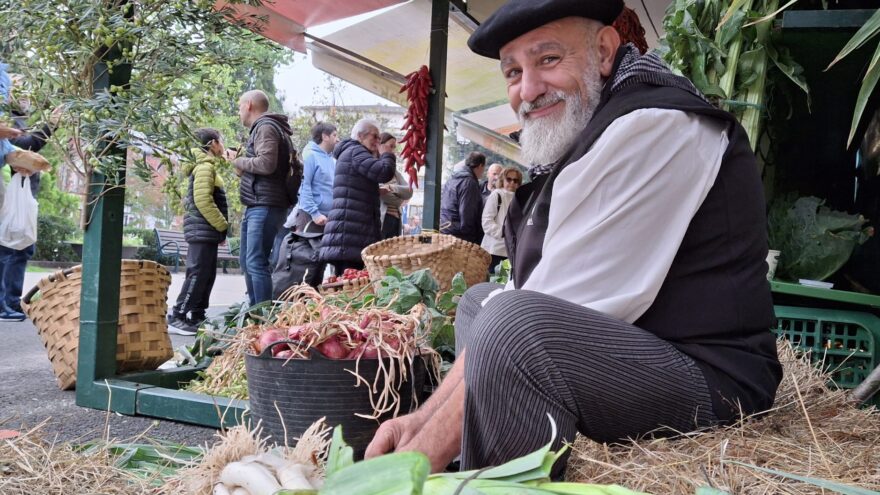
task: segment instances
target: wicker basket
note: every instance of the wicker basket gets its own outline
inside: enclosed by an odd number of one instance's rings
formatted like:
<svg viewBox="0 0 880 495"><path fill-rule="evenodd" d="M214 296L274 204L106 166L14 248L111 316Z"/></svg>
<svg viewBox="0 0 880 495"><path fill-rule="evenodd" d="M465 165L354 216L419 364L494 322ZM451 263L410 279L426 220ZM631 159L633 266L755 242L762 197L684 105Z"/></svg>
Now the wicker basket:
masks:
<svg viewBox="0 0 880 495"><path fill-rule="evenodd" d="M154 369L172 357L173 352L166 324L167 291L171 278L166 268L152 261L122 260L120 290L119 327L117 337L117 372ZM81 265L67 270L59 271L40 281L22 300L22 306L25 312L32 320L47 351L60 389L65 390L75 387L79 337Z"/></svg>
<svg viewBox="0 0 880 495"><path fill-rule="evenodd" d="M360 293L364 294L373 293L370 277L361 277L361 278L350 280L344 280L332 283L327 283L320 285L318 289L321 294L326 295L337 293L343 293L349 296L354 296Z"/></svg>
<svg viewBox="0 0 880 495"><path fill-rule="evenodd" d="M362 257L372 280L381 280L388 268L395 267L405 274L429 267L433 276L439 281L442 292L450 289L454 275L459 272L463 273L468 287L486 281L489 266L491 262L491 255L478 245L462 240L450 235L435 233L424 233L419 235L395 237L378 242L366 247L362 252Z"/></svg>

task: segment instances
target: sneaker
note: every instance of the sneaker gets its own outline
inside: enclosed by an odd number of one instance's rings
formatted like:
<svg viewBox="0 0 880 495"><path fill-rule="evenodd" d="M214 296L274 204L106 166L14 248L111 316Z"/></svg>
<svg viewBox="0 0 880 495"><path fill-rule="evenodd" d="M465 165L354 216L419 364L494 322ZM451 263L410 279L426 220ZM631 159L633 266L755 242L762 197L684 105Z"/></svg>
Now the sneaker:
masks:
<svg viewBox="0 0 880 495"><path fill-rule="evenodd" d="M188 324L198 329L207 322L207 318L203 315L193 315L185 319Z"/></svg>
<svg viewBox="0 0 880 495"><path fill-rule="evenodd" d="M197 328L188 323L185 319L170 315L167 317L168 327L168 333L171 334L185 336L193 336L197 334Z"/></svg>
<svg viewBox="0 0 880 495"><path fill-rule="evenodd" d="M27 318L24 313L7 308L3 308L0 312L0 322L21 322L26 320Z"/></svg>

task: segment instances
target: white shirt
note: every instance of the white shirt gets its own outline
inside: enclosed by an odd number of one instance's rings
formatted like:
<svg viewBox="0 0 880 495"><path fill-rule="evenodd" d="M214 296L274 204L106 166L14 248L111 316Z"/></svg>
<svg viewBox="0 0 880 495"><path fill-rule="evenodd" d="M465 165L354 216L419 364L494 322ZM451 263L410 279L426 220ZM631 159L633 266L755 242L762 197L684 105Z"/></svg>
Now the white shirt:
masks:
<svg viewBox="0 0 880 495"><path fill-rule="evenodd" d="M554 296L595 310L630 323L639 318L652 304L662 285L689 225L714 183L728 142L725 125L713 119L673 110L640 109L615 120L582 158L568 165L554 182L542 257L522 288ZM514 289L512 279L506 287L490 294Z"/></svg>

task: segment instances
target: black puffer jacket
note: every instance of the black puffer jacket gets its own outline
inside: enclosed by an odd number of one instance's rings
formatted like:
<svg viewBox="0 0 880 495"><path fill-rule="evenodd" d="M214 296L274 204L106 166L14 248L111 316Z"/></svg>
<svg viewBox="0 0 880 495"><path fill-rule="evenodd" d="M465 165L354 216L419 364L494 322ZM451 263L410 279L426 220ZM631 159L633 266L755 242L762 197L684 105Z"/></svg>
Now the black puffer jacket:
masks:
<svg viewBox="0 0 880 495"><path fill-rule="evenodd" d="M396 162L395 155L391 153L384 153L377 159L359 141L347 139L338 144L333 154L337 159L334 179L332 208L325 227L321 253L321 259L327 261L360 260L363 248L381 239L379 185L392 179L395 175Z"/></svg>
<svg viewBox="0 0 880 495"><path fill-rule="evenodd" d="M441 196L440 227L441 233L449 234L461 239L477 244L481 243L483 236L481 218L483 207L483 200L478 181L471 169L465 167L456 171L447 183L443 185Z"/></svg>
<svg viewBox="0 0 880 495"><path fill-rule="evenodd" d="M216 167L221 158L210 157L204 151L196 150L196 163L184 163L183 172L189 179L188 192L185 200L184 233L185 240L189 243L220 243L226 239L228 230L228 210L227 199L222 179L216 174Z"/></svg>
<svg viewBox="0 0 880 495"><path fill-rule="evenodd" d="M290 137L292 133L287 116L279 114L264 114L252 124L246 147L246 156L235 160L236 167L243 171L240 181L240 200L244 206L263 206L289 208L292 204L288 190L291 171L290 162L290 154L291 148Z"/></svg>

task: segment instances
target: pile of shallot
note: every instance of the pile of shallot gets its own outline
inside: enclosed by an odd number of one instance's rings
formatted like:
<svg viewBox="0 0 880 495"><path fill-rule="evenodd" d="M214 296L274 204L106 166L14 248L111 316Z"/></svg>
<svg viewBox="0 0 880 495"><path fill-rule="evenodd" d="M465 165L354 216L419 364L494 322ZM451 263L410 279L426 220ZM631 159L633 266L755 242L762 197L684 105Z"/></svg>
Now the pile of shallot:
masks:
<svg viewBox="0 0 880 495"><path fill-rule="evenodd" d="M408 377L406 370L412 370L415 359L425 359L429 369L439 381L439 355L428 345L429 337L423 323L426 313L422 305L417 306L407 315L398 314L386 308L371 306L356 308L350 305L336 305L332 295L324 297L310 286L297 286L283 296L274 315L261 325L259 331L249 331L252 354L260 354L267 349L274 358L287 360L294 359L313 359L315 352L330 360L354 360L352 373L356 378L355 384L366 384L370 389L373 414L365 417L377 418L388 412L398 413L399 405L399 390ZM361 360L377 360L379 371L377 375L364 378L358 372Z"/></svg>

